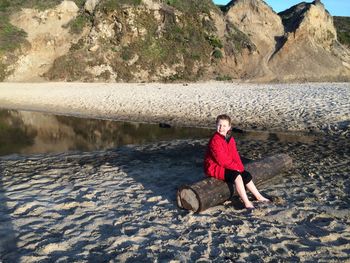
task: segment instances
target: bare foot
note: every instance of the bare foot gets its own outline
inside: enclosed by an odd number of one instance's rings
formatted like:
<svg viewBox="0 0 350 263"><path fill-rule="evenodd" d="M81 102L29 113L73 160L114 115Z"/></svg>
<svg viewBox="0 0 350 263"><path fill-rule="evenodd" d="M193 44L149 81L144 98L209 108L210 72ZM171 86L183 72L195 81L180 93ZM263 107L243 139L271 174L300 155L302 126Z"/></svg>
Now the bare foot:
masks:
<svg viewBox="0 0 350 263"><path fill-rule="evenodd" d="M250 202L245 203L245 208L248 209L254 209L255 208L252 202L248 201Z"/></svg>
<svg viewBox="0 0 350 263"><path fill-rule="evenodd" d="M260 201L258 202L270 202L272 201L262 196L256 200Z"/></svg>

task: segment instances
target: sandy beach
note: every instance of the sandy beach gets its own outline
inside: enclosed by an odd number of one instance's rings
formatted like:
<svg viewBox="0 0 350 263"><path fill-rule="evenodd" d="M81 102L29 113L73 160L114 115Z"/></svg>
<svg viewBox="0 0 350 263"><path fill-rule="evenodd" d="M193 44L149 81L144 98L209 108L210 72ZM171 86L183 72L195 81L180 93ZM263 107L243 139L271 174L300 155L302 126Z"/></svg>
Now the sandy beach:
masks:
<svg viewBox="0 0 350 263"><path fill-rule="evenodd" d="M48 112L66 115L71 115L109 119L156 123L163 122L179 126L200 126L211 127L217 115L223 113L231 114L235 127L243 129L253 129L275 131L308 131L323 132L333 134L348 134L350 115L350 83L272 84L254 84L214 82L206 82L204 83L180 84L168 84L150 83L146 84L100 83L0 83L0 108L28 110Z"/></svg>
<svg viewBox="0 0 350 263"><path fill-rule="evenodd" d="M196 126L211 126L217 113L227 112L232 115L237 128L288 132L283 134L262 133L258 136L237 138L237 145L241 155L253 160L276 153L288 153L294 160L293 168L260 187L263 193L275 200L273 204L255 204L258 208L250 213L240 207L238 200L234 199L198 214L179 209L176 204L176 190L181 185L195 182L203 178L202 160L208 139L163 141L142 145L129 145L104 151L2 156L0 160L0 262L248 262L350 262L350 180L349 155L350 83L286 84L265 85L222 83L214 82L193 84L118 84L40 83L34 84L0 83L0 108L6 108L58 113L65 115L91 116L100 118L149 122L165 122L173 125ZM305 134L308 130L316 133Z"/></svg>

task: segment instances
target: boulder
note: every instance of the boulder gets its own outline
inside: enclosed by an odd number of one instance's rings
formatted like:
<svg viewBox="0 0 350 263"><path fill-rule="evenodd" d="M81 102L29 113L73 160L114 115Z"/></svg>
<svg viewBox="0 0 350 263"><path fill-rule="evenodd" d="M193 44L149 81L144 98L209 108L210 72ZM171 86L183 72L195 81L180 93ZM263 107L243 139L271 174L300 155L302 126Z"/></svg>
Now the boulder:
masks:
<svg viewBox="0 0 350 263"><path fill-rule="evenodd" d="M87 0L84 5L84 10L90 14L94 14L93 13L97 5L100 1L101 0Z"/></svg>

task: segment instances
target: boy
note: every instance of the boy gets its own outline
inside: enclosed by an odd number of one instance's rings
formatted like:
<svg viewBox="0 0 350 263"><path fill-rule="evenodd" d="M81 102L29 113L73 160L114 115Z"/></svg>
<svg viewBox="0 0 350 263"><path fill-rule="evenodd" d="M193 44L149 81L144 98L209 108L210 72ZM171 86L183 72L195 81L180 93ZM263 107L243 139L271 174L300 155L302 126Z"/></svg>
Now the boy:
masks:
<svg viewBox="0 0 350 263"><path fill-rule="evenodd" d="M220 180L223 180L231 184L235 184L237 192L247 209L255 209L252 203L248 198L245 187L253 194L258 201L265 202L269 202L270 200L261 195L252 180L252 176L249 172L245 171L236 147L235 139L230 135L231 125L231 118L227 115L223 114L218 116L216 120L216 132L209 141L208 148L205 157L204 165L206 174Z"/></svg>

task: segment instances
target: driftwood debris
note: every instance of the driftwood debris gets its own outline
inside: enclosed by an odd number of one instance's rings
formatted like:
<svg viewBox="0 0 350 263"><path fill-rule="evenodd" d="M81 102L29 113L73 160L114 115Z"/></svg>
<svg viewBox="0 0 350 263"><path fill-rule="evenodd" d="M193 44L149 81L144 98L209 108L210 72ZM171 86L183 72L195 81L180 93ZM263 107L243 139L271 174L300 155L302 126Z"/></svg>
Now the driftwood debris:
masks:
<svg viewBox="0 0 350 263"><path fill-rule="evenodd" d="M234 192L233 186L223 181L208 177L207 178L192 185L186 185L179 188L177 192L177 203L179 207L196 212L204 211L205 210L216 205L221 204L231 198ZM254 161L250 161L244 165L246 170L250 172L253 177L253 180L256 185L261 185L285 170L291 168L292 164L292 159L286 154L279 154Z"/></svg>

